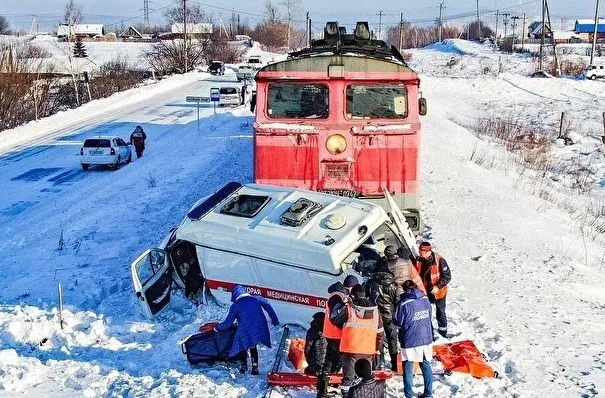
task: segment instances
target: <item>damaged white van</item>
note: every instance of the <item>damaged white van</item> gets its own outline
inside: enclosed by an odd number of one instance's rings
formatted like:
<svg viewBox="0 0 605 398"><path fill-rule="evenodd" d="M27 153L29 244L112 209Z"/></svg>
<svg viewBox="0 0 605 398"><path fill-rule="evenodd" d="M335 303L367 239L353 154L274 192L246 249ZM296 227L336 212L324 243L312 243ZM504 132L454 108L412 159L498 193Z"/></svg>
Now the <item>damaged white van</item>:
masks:
<svg viewBox="0 0 605 398"><path fill-rule="evenodd" d="M373 269L386 245L391 244L407 248L417 255L415 242L403 216L388 192L384 192L392 207L388 216L383 208L365 201L298 189L231 182L218 191L196 203L179 226L168 235L158 248L146 250L130 265L135 292L145 313L149 316L154 316L167 306L170 300L173 281L190 298L214 296L219 302L230 303L230 291L238 284L245 285L250 293L261 295L270 300L283 323L307 324L314 312L325 307L328 286L352 273L362 279L363 274Z"/></svg>

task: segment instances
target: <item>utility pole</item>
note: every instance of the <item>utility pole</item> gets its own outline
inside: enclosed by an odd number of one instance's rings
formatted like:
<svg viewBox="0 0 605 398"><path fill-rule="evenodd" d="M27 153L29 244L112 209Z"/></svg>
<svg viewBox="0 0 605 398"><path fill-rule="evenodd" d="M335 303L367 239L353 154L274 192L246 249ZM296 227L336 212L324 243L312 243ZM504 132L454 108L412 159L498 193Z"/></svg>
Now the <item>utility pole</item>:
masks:
<svg viewBox="0 0 605 398"><path fill-rule="evenodd" d="M517 20L521 18L516 15L510 18L514 21L511 24L512 29L513 33L512 44L511 52L513 53L515 52L515 48L516 34Z"/></svg>
<svg viewBox="0 0 605 398"><path fill-rule="evenodd" d="M599 6L599 0L596 0L595 20L595 24L592 43L590 61L590 65L593 65L594 54L596 47L597 38L598 32L598 26L599 20L598 16Z"/></svg>
<svg viewBox="0 0 605 398"><path fill-rule="evenodd" d="M403 13L400 13L400 17L399 36L399 51L402 51L403 47Z"/></svg>
<svg viewBox="0 0 605 398"><path fill-rule="evenodd" d="M309 13L307 10L306 15L306 20L305 29L306 33L305 34L306 38L306 42L308 45L309 48L310 46L310 39L308 25L309 27Z"/></svg>
<svg viewBox="0 0 605 398"><path fill-rule="evenodd" d="M377 14L379 17L379 23L378 36L378 40L382 39L381 38L382 19L383 12L381 9Z"/></svg>
<svg viewBox="0 0 605 398"><path fill-rule="evenodd" d="M476 6L477 24L477 39L478 41L481 36L481 25L480 21L479 4L479 0L477 0L476 2Z"/></svg>
<svg viewBox="0 0 605 398"><path fill-rule="evenodd" d="M438 29L438 41L441 42L442 42L442 12L445 7L445 5L443 1L439 4L439 10Z"/></svg>
<svg viewBox="0 0 605 398"><path fill-rule="evenodd" d="M524 49L525 35L526 22L527 18L526 19L526 15L524 12L523 17L522 40L522 45L521 50L523 53Z"/></svg>
<svg viewBox="0 0 605 398"><path fill-rule="evenodd" d="M539 65L538 69L539 71L543 71L543 50L545 42L544 38L546 29L545 26L546 0L542 0L542 20L541 37L539 53Z"/></svg>
<svg viewBox="0 0 605 398"><path fill-rule="evenodd" d="M498 37L498 28L499 14L499 10L496 10L496 16L495 31L494 46L493 51L496 51L497 47Z"/></svg>
<svg viewBox="0 0 605 398"><path fill-rule="evenodd" d="M507 32L508 18L510 15L510 13L503 13L503 23L505 28L504 33L504 40L508 39L507 38Z"/></svg>
<svg viewBox="0 0 605 398"><path fill-rule="evenodd" d="M184 44L184 73L187 73L188 69L187 42L187 19L186 17L187 15L186 0L183 0L183 22Z"/></svg>
<svg viewBox="0 0 605 398"><path fill-rule="evenodd" d="M144 0L144 20L146 25L149 26L149 0Z"/></svg>
<svg viewBox="0 0 605 398"><path fill-rule="evenodd" d="M237 14L237 35L242 34L241 30L240 19L240 14Z"/></svg>
<svg viewBox="0 0 605 398"><path fill-rule="evenodd" d="M311 47L312 37L312 21L309 17L307 29L308 33L308 38L309 38L308 42L308 46L309 48Z"/></svg>

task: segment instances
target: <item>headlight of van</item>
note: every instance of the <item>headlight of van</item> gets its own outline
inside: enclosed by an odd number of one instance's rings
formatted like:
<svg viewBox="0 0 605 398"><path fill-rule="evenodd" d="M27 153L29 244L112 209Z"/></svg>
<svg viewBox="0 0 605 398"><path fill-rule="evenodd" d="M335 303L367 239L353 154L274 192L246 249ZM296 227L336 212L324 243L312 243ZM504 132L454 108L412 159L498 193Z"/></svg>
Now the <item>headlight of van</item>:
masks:
<svg viewBox="0 0 605 398"><path fill-rule="evenodd" d="M329 136L326 142L326 149L332 154L337 155L343 153L347 147L347 143L345 137L339 134L334 134Z"/></svg>

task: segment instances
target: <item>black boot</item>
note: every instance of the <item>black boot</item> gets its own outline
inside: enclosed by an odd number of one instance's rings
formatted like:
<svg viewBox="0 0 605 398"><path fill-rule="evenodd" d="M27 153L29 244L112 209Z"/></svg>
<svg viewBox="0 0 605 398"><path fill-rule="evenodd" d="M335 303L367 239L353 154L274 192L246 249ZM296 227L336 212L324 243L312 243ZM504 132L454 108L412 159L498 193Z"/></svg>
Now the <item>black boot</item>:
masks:
<svg viewBox="0 0 605 398"><path fill-rule="evenodd" d="M247 361L245 361L240 364L239 371L241 374L245 374L247 371L248 370Z"/></svg>
<svg viewBox="0 0 605 398"><path fill-rule="evenodd" d="M397 371L398 365L397 354L393 355L395 356L391 356L391 369L394 373L395 372Z"/></svg>
<svg viewBox="0 0 605 398"><path fill-rule="evenodd" d="M322 398L326 394L329 382L329 375L322 373L321 372L318 376L317 389L317 398Z"/></svg>
<svg viewBox="0 0 605 398"><path fill-rule="evenodd" d="M259 363L252 363L252 367L251 372L252 375L259 375L258 364Z"/></svg>

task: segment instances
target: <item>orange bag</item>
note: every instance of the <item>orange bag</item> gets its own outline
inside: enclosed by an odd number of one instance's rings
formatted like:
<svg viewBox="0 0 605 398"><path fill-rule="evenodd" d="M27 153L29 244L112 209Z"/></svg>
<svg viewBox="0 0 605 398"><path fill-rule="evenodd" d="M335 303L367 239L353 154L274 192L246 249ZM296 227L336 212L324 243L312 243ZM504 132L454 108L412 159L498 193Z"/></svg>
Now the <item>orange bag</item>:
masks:
<svg viewBox="0 0 605 398"><path fill-rule="evenodd" d="M473 342L469 340L433 346L433 350L436 358L443 363L445 372L451 372L455 371L459 372L468 373L477 378L498 378L498 373L489 366L482 355Z"/></svg>
<svg viewBox="0 0 605 398"><path fill-rule="evenodd" d="M304 352L305 344L305 339L297 338L293 338L290 342L288 357L289 361L293 364L294 368L302 372L308 365L305 356Z"/></svg>

